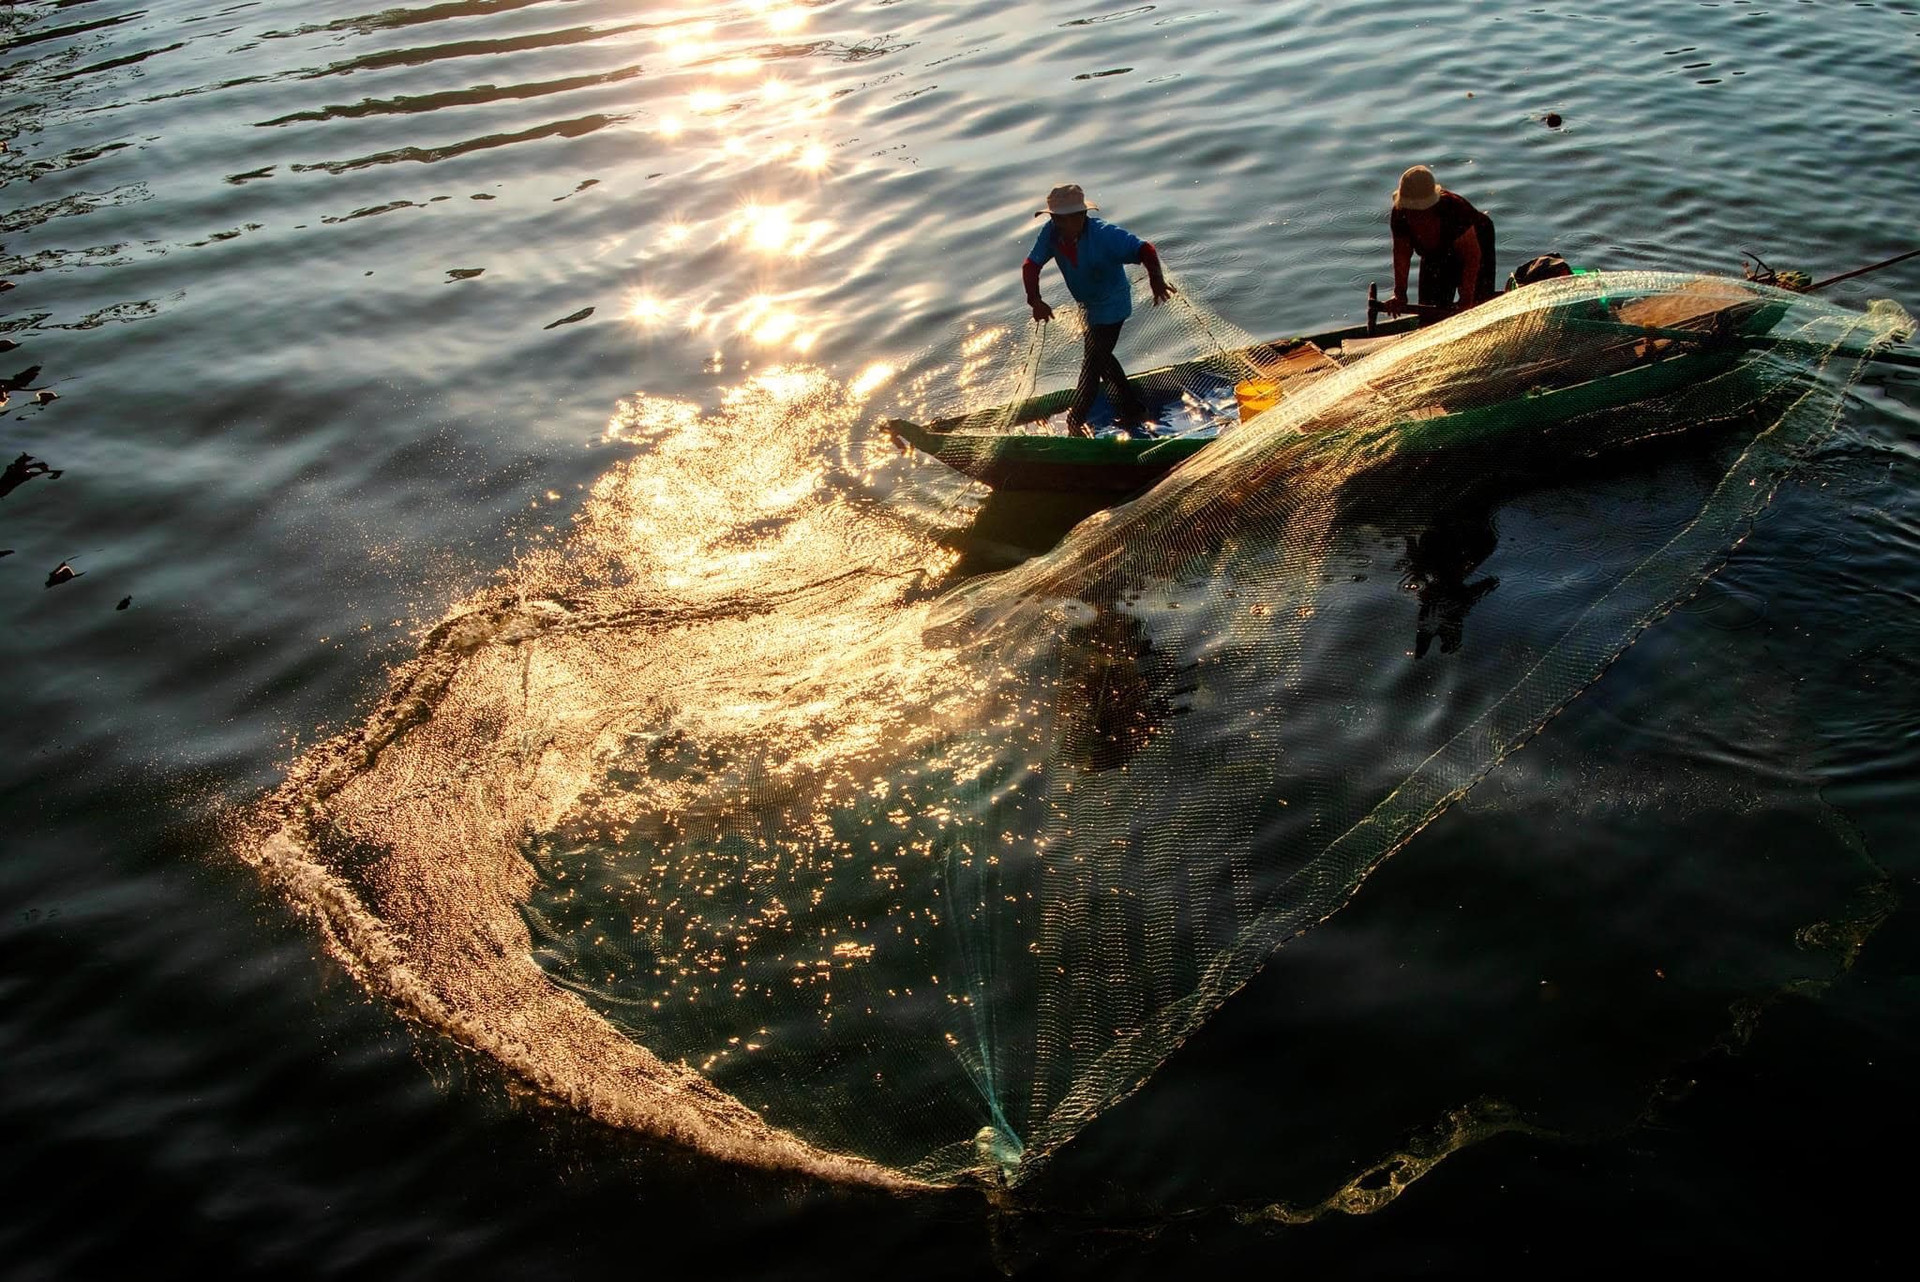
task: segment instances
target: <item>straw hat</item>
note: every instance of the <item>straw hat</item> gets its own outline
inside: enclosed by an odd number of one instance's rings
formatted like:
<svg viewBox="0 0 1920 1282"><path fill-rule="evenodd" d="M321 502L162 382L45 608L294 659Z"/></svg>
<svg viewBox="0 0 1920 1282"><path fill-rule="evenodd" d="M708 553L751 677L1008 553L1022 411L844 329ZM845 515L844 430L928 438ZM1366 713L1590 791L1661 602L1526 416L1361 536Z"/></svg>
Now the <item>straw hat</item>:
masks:
<svg viewBox="0 0 1920 1282"><path fill-rule="evenodd" d="M1423 165L1416 165L1403 172L1393 198L1393 208L1418 211L1430 208L1437 203L1445 189L1439 186L1431 170Z"/></svg>
<svg viewBox="0 0 1920 1282"><path fill-rule="evenodd" d="M1100 207L1087 201L1080 185L1069 183L1055 186L1046 197L1046 207L1036 211L1035 216L1043 214L1062 215L1087 212Z"/></svg>

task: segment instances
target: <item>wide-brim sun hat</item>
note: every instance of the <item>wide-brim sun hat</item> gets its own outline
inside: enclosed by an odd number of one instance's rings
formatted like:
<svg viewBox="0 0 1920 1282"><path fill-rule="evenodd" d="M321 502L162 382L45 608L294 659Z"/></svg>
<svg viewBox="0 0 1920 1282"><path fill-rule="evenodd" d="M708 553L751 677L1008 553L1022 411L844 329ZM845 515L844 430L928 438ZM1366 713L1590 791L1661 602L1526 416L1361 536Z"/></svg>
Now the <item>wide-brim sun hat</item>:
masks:
<svg viewBox="0 0 1920 1282"><path fill-rule="evenodd" d="M1430 208L1438 202L1445 189L1438 184L1431 170L1423 165L1416 165L1409 168L1402 174L1397 188L1393 195L1393 208L1417 211Z"/></svg>
<svg viewBox="0 0 1920 1282"><path fill-rule="evenodd" d="M1087 201L1083 190L1079 184L1066 183L1055 186L1047 195L1045 207L1035 211L1035 215L1065 215L1096 210L1099 206Z"/></svg>

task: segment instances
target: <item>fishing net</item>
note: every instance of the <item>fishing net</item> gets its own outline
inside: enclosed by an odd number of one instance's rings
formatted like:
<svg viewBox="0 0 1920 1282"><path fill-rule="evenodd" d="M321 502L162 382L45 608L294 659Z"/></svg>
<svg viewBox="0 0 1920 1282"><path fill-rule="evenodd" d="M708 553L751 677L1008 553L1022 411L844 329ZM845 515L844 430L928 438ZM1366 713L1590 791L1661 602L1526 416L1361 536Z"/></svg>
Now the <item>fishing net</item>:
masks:
<svg viewBox="0 0 1920 1282"><path fill-rule="evenodd" d="M248 852L319 925L332 951L372 989L558 1102L733 1159L882 1183L1027 1180L1091 1121L1135 1090L1286 941L1337 911L1364 877L1531 736L1721 562L1797 457L1833 425L1863 355L1911 326L1894 306L1858 313L1742 281L1607 273L1537 284L1391 342L1245 349L1196 308L1163 322L1213 334L1196 364L1166 375L1167 405L1213 402L1218 439L1142 496L1084 520L1050 553L998 574L956 579L954 546L975 488L885 445L870 384L796 369L754 378L714 411L642 396L621 406L608 430L635 453L599 480L564 545L532 554L433 628L364 725L304 754L264 812ZM1461 510L1664 437L1712 474L1682 509L1606 520L1592 542L1547 550L1518 610L1473 576L1487 554ZM1049 358L1030 332L1011 326L898 374L892 414L993 392L1027 401ZM1276 405L1243 421L1231 388L1254 377L1277 383ZM1407 550L1384 574L1375 555L1385 530ZM971 424L1004 435L1018 416L1002 409Z"/></svg>

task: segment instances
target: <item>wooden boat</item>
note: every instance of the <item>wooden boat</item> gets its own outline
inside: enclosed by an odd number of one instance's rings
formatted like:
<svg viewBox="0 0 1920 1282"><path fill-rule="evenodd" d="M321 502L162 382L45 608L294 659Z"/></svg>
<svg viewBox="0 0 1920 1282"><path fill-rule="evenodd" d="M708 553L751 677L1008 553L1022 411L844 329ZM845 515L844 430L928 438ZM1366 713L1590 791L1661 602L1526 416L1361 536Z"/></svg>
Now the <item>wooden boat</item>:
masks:
<svg viewBox="0 0 1920 1282"><path fill-rule="evenodd" d="M1447 405L1445 388L1395 426L1401 452L1457 447L1548 424L1564 422L1666 395L1734 371L1785 313L1788 303L1741 288L1737 282L1715 281L1703 292L1648 296L1613 308L1603 300L1581 299L1553 320L1562 330L1594 338L1572 355L1549 354L1502 371L1465 370L1460 405ZM996 490L1129 494L1146 488L1212 443L1217 436L1191 431L1162 435L1076 437L1066 434L968 431L967 424L985 419L1017 426L1042 422L1071 405L1073 389L1044 393L1009 408L922 424L896 419L886 425L895 439ZM1147 371L1130 379L1151 412L1194 400L1194 387L1234 389L1221 367L1257 368L1285 391L1302 380L1320 377L1409 334L1420 322L1408 316L1378 327L1370 324L1263 343L1233 352L1234 362L1212 357ZM1098 425L1107 402L1103 393L1089 424ZM1231 431L1232 400L1224 402Z"/></svg>

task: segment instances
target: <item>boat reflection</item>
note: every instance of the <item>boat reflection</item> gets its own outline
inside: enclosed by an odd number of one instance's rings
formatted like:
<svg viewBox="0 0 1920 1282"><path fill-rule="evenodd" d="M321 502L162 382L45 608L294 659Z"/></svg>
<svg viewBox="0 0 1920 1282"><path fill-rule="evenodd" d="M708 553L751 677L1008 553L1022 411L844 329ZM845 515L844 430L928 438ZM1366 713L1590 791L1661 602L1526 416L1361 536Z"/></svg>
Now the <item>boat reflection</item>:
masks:
<svg viewBox="0 0 1920 1282"><path fill-rule="evenodd" d="M951 583L976 575L1010 568L1054 549L1076 525L1094 513L1113 506L1113 496L1100 494L994 491L983 502L970 525L950 538L952 548L959 555L951 570Z"/></svg>

